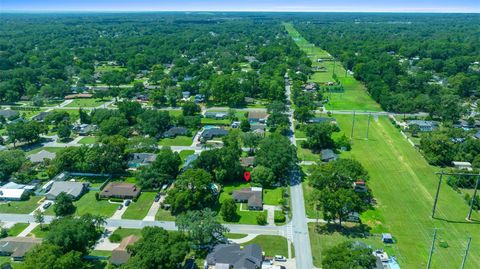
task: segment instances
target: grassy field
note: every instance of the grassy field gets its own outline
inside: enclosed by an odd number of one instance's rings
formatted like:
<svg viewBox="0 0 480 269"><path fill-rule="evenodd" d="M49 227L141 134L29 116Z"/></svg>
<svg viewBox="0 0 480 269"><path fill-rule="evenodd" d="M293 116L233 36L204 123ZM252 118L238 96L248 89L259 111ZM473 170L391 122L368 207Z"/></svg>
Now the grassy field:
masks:
<svg viewBox="0 0 480 269"><path fill-rule="evenodd" d="M161 146L190 146L193 142L193 137L191 136L178 136L174 138L165 138L161 140L160 140L158 144Z"/></svg>
<svg viewBox="0 0 480 269"><path fill-rule="evenodd" d="M231 121L230 119L219 119L219 120L212 118L201 118L201 124L204 125L220 125L225 126L230 125Z"/></svg>
<svg viewBox="0 0 480 269"><path fill-rule="evenodd" d="M108 99L88 98L85 98L81 99L75 99L70 103L67 105L65 106L68 107L98 107L107 102L108 101L110 101Z"/></svg>
<svg viewBox="0 0 480 269"><path fill-rule="evenodd" d="M85 144L83 145L90 144L95 144L93 143L97 142L97 137L93 136L87 136L80 139L78 143L81 144Z"/></svg>
<svg viewBox="0 0 480 269"><path fill-rule="evenodd" d="M191 155L195 153L195 151L193 150L183 150L179 152L180 157L183 163L183 160L184 162L186 158Z"/></svg>
<svg viewBox="0 0 480 269"><path fill-rule="evenodd" d="M263 250L264 251L266 256L282 255L283 256L288 257L288 243L287 239L281 236L271 235L259 235L252 240L248 242L241 244L243 246L254 243L259 245Z"/></svg>
<svg viewBox="0 0 480 269"><path fill-rule="evenodd" d="M77 208L75 213L78 217L87 213L104 216L107 217L111 217L116 210L117 210L118 204L110 204L107 200L103 200L97 201L95 198L95 191L90 191L82 196L79 200L74 203Z"/></svg>
<svg viewBox="0 0 480 269"><path fill-rule="evenodd" d="M128 207L124 214L123 213L122 219L133 219L142 220L147 214L154 200L154 198L156 194L155 192L142 192L137 201L138 202L132 202Z"/></svg>
<svg viewBox="0 0 480 269"><path fill-rule="evenodd" d="M293 25L289 23L285 23L284 25L287 31L301 50L303 50L312 61L314 66L318 66L326 68L326 72L316 72L311 76L310 81L319 83L330 82L335 82L332 76L334 71L337 75L340 82L344 88L344 92L342 93L335 92L327 93L330 101L327 103L326 108L332 110L358 110L379 111L383 110L381 108L370 96L363 85L358 81L354 79L351 75L347 75L345 70L341 64L331 61L317 62L317 59L322 58L332 58L332 55L311 43L301 36L299 32L295 29Z"/></svg>
<svg viewBox="0 0 480 269"><path fill-rule="evenodd" d="M55 109L57 110L52 110L54 111L67 112L69 115L72 122L78 120L79 118L79 110L77 109Z"/></svg>
<svg viewBox="0 0 480 269"><path fill-rule="evenodd" d="M8 229L8 236L16 236L21 233L24 229L28 227L30 225L27 223L15 223L12 227Z"/></svg>
<svg viewBox="0 0 480 269"><path fill-rule="evenodd" d="M442 190L437 208L436 220L430 217L438 180L434 173L439 170L428 164L422 156L404 139L396 128L392 125L387 117L382 117L371 122L369 140L364 139L368 120L366 116L357 116L355 125L353 143L351 152L342 153L342 157L348 157L358 159L368 171L370 176L369 184L377 201L377 208L362 214L362 222L373 227L373 232L386 231L391 233L397 241L399 263L402 268L421 268L426 266L428 254L433 234L433 228L439 228L438 236L439 240L449 243L449 248L437 247L432 262L432 268L454 268L460 266L468 235L473 237L470 254L465 268L476 268L480 262L480 256L472 254L480 252L480 236L478 223L464 223L467 212L467 206L460 195L444 184ZM334 115L342 130L345 134L350 135L352 115ZM313 255L320 255L321 250L312 240ZM474 219L479 220L479 215L475 212Z"/></svg>
<svg viewBox="0 0 480 269"><path fill-rule="evenodd" d="M264 204L269 205L281 205L282 194L283 188L281 187L273 189L263 189L263 196Z"/></svg>
<svg viewBox="0 0 480 269"><path fill-rule="evenodd" d="M44 197L40 196L31 196L28 200L24 201L18 201L4 202L0 203L0 213L9 213L24 214L28 214L32 212L39 206L38 201Z"/></svg>
<svg viewBox="0 0 480 269"><path fill-rule="evenodd" d="M298 140L297 141L297 155L299 159L299 161L319 161L320 159L320 154L316 154L311 151L311 150L306 148L302 148L301 145L302 141Z"/></svg>
<svg viewBox="0 0 480 269"><path fill-rule="evenodd" d="M30 233L28 236L30 236L40 238L44 238L48 232L49 230L49 228L47 224L43 224L42 227L39 225L34 228Z"/></svg>
<svg viewBox="0 0 480 269"><path fill-rule="evenodd" d="M172 216L170 211L160 208L157 213L155 217L155 220L171 221L175 221L176 220L175 216Z"/></svg>
<svg viewBox="0 0 480 269"><path fill-rule="evenodd" d="M115 234L120 236L121 238L119 242L124 238L128 236L133 235L141 237L141 229L123 228L118 228L120 229L116 229L112 234L112 235Z"/></svg>

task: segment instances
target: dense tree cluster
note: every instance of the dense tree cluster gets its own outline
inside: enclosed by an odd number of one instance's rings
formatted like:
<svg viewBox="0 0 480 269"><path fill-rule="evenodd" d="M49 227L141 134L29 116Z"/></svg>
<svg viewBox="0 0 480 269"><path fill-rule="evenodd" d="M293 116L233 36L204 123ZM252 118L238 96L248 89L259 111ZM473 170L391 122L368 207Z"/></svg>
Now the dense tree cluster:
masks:
<svg viewBox="0 0 480 269"><path fill-rule="evenodd" d="M402 14L361 14L332 14L319 17L303 16L295 26L305 38L329 52L344 63L346 69L353 70L355 77L366 83L368 90L373 98L389 111L404 112L426 111L447 120L456 119L461 112L461 99L480 97L480 73L472 65L478 58L480 51L479 30L477 26L478 15L452 15L442 16L433 14L421 16ZM345 74L337 74L340 79Z"/></svg>
<svg viewBox="0 0 480 269"><path fill-rule="evenodd" d="M371 269L376 268L376 259L372 254L372 249L363 244L358 242L348 242L348 241L334 246L329 248L325 251L324 256L322 262L323 267L327 268L336 269L351 268L360 269Z"/></svg>

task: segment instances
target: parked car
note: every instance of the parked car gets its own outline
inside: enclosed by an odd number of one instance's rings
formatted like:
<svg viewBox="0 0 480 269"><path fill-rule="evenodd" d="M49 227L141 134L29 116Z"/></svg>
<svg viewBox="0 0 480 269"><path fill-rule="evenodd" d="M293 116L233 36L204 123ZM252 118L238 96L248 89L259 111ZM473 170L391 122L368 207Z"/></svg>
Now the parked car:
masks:
<svg viewBox="0 0 480 269"><path fill-rule="evenodd" d="M52 202L47 202L43 205L43 209L48 209L52 204Z"/></svg>
<svg viewBox="0 0 480 269"><path fill-rule="evenodd" d="M154 201L157 202L160 200L160 196L155 196L155 197Z"/></svg>
<svg viewBox="0 0 480 269"><path fill-rule="evenodd" d="M123 205L119 205L117 209L117 210L121 210L123 207Z"/></svg>
<svg viewBox="0 0 480 269"><path fill-rule="evenodd" d="M274 260L277 261L281 262L285 262L287 261L285 257L280 255L275 255Z"/></svg>
<svg viewBox="0 0 480 269"><path fill-rule="evenodd" d="M124 204L124 205L128 207L131 202L131 200L126 200Z"/></svg>

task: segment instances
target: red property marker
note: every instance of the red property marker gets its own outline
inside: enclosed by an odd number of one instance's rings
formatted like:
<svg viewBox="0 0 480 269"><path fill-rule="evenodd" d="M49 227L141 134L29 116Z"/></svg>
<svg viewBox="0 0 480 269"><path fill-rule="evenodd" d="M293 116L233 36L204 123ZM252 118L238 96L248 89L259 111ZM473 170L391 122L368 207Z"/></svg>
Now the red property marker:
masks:
<svg viewBox="0 0 480 269"><path fill-rule="evenodd" d="M251 173L249 172L244 172L244 177L247 182L250 180Z"/></svg>

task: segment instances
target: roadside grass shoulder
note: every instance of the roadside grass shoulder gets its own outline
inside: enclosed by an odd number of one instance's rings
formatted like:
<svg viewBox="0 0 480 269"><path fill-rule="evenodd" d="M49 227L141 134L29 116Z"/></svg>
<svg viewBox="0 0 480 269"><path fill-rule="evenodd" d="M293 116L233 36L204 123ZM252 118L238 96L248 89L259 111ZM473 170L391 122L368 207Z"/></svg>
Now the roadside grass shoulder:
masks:
<svg viewBox="0 0 480 269"><path fill-rule="evenodd" d="M8 236L17 236L19 234L29 226L29 223L15 223L12 227L8 229Z"/></svg>

